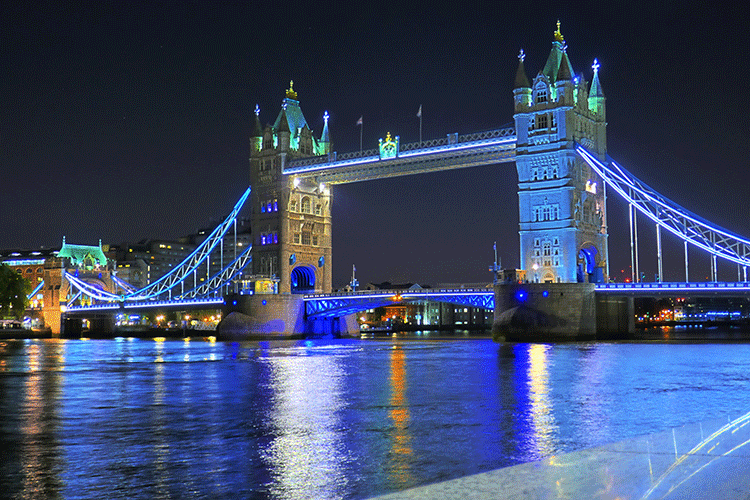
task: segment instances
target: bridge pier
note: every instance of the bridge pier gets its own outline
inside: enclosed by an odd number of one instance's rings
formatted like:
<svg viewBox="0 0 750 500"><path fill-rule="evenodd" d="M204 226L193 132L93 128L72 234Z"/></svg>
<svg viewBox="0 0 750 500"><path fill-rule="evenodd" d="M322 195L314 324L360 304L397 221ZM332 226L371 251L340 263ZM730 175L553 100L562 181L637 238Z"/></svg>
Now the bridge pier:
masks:
<svg viewBox="0 0 750 500"><path fill-rule="evenodd" d="M226 295L222 320L217 329L217 337L224 339L248 340L264 338L301 338L323 336L347 336L359 332L355 314L339 318L306 318L303 296L295 294L266 295L258 294L255 295Z"/></svg>
<svg viewBox="0 0 750 500"><path fill-rule="evenodd" d="M522 284L495 284L495 312L493 326L493 338L499 340L503 338L508 341L525 341L592 340L596 338L596 328L595 285L590 283L530 283Z"/></svg>
<svg viewBox="0 0 750 500"><path fill-rule="evenodd" d="M59 336L63 338L82 338L84 330L83 325L84 320L87 320L89 324L88 329L89 332L94 332L96 336L102 336L106 338L112 337L114 333L115 319L113 314L100 313L91 316L73 315L63 315L60 322L60 327Z"/></svg>
<svg viewBox="0 0 750 500"><path fill-rule="evenodd" d="M635 332L634 309L634 297L597 294L593 283L528 283L522 284L495 284L495 312L492 332L494 340L533 342L624 339L632 338Z"/></svg>
<svg viewBox="0 0 750 500"><path fill-rule="evenodd" d="M634 297L630 296L615 296L603 294L596 294L596 322L597 340L632 338L635 333L635 316Z"/></svg>

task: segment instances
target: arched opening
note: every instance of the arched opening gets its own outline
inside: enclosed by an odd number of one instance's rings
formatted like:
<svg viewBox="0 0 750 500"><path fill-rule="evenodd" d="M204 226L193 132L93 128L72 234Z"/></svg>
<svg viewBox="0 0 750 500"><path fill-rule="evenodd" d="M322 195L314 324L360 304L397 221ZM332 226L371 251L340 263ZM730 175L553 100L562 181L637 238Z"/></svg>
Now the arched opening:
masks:
<svg viewBox="0 0 750 500"><path fill-rule="evenodd" d="M596 268L596 256L598 252L596 248L592 244L587 244L579 250L578 258L577 281L583 283L587 282L591 283L595 283L603 281L603 277L601 276L600 268Z"/></svg>
<svg viewBox="0 0 750 500"><path fill-rule="evenodd" d="M315 290L315 272L314 268L307 266L298 266L291 271L291 293L307 293Z"/></svg>

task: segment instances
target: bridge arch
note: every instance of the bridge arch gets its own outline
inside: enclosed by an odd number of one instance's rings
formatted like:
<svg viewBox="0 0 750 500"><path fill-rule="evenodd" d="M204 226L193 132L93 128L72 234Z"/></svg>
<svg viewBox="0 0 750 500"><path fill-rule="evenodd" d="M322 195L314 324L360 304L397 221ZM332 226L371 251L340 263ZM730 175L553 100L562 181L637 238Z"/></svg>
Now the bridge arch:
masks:
<svg viewBox="0 0 750 500"><path fill-rule="evenodd" d="M316 290L315 289L315 269L311 266L301 265L294 268L291 272L290 278L291 288L291 293L304 293Z"/></svg>
<svg viewBox="0 0 750 500"><path fill-rule="evenodd" d="M585 242L578 251L577 276L577 282L594 282L594 283L603 281L603 276L599 276L601 268L597 264L601 260L600 253L596 246L590 242Z"/></svg>

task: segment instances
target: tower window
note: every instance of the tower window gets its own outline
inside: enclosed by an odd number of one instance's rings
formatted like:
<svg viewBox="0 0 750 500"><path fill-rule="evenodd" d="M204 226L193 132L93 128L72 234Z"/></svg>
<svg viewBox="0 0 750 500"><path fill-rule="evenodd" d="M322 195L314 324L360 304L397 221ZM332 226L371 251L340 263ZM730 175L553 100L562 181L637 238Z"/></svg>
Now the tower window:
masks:
<svg viewBox="0 0 750 500"><path fill-rule="evenodd" d="M540 103L549 101L548 100L548 92L546 88L538 88L536 91L536 103Z"/></svg>
<svg viewBox="0 0 750 500"><path fill-rule="evenodd" d="M307 231L306 231L302 233L302 240L301 240L303 245L310 245L311 243L311 233Z"/></svg>
<svg viewBox="0 0 750 500"><path fill-rule="evenodd" d="M537 116L536 123L537 123L536 128L539 129L546 129L548 125L548 118L546 114L545 115L541 115Z"/></svg>
<svg viewBox="0 0 750 500"><path fill-rule="evenodd" d="M296 199L292 199L290 202L290 211L293 212L297 212L297 201Z"/></svg>
<svg viewBox="0 0 750 500"><path fill-rule="evenodd" d="M311 213L311 205L310 200L307 196L302 199L301 206L301 212L304 213Z"/></svg>
<svg viewBox="0 0 750 500"><path fill-rule="evenodd" d="M316 204L315 209L315 215L321 215L322 213L322 205L320 204Z"/></svg>

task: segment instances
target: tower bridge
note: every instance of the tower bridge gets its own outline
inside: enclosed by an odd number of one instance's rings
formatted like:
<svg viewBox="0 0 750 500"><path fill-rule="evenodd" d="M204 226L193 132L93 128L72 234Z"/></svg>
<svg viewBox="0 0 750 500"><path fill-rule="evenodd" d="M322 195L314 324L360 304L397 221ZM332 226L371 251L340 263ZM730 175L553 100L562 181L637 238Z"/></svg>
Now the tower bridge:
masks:
<svg viewBox="0 0 750 500"><path fill-rule="evenodd" d="M600 327L590 319L600 310L613 311L609 327L629 329L627 317L632 311L632 298L639 294L659 294L676 287L649 288L639 282L637 213L653 222L657 232L658 277L662 277L661 229L665 230L684 241L685 279L682 285L688 292L703 293L700 284L691 284L688 275L688 245L710 254L714 282L718 257L736 263L747 282L747 267L750 263L750 241L710 223L664 197L615 163L607 154L605 97L599 78L599 64L594 59L589 80L583 72L574 72L559 23L544 67L530 81L524 66L525 53L521 49L512 93L514 101L513 125L471 134L452 133L442 138L402 144L398 135L385 134L376 148L340 154L332 150L327 111L321 133L315 136L303 113L297 93L291 82L272 125L261 126L260 107L256 106L250 145L250 189L245 196L250 202L254 244L244 255L203 288L193 287L192 298L214 294L247 265L247 273L277 282L277 294L234 299L227 312L245 313L245 332L265 334L293 333L313 329L308 320L340 321L357 307L370 308L395 294L332 295L332 227L331 207L334 185L514 161L518 177L520 269L525 272L525 283L496 284L494 291L459 295L450 290L424 292L420 297L457 303L462 300L478 307L494 307L496 319L528 320L536 330L573 332ZM607 190L623 198L629 206L632 285L609 285ZM147 289L130 291L125 300L185 299L184 286L233 223L241 202L206 246L189 257L184 264ZM747 295L745 288L737 286L731 292ZM399 300L418 300L401 293ZM118 300L122 298L99 296L100 300ZM512 316L520 308L526 317ZM353 327L342 323L336 329ZM181 293L171 295L178 285Z"/></svg>

